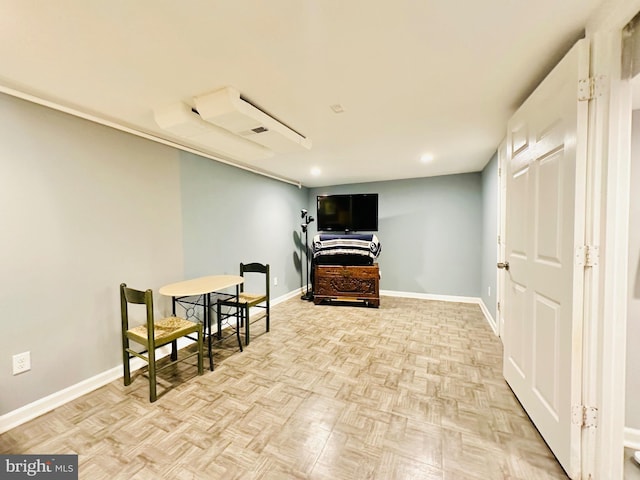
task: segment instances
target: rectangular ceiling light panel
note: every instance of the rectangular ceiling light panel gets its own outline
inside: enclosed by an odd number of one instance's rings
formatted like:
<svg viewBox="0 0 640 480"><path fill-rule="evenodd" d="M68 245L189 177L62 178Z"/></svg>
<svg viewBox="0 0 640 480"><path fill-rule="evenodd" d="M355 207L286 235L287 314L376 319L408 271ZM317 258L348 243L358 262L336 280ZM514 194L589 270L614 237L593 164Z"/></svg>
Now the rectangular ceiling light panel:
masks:
<svg viewBox="0 0 640 480"><path fill-rule="evenodd" d="M239 91L231 87L227 87L206 95L195 97L194 101L198 112L202 119L228 131L262 145L278 153L286 153L307 150L311 148L311 141L248 102L241 98Z"/></svg>
<svg viewBox="0 0 640 480"><path fill-rule="evenodd" d="M154 111L154 117L157 124L162 128L175 135L186 139L190 142L198 145L209 151L235 159L248 161L265 159L275 155L269 149L232 133L224 129L203 121L197 113L193 112L189 106L182 103L176 103Z"/></svg>

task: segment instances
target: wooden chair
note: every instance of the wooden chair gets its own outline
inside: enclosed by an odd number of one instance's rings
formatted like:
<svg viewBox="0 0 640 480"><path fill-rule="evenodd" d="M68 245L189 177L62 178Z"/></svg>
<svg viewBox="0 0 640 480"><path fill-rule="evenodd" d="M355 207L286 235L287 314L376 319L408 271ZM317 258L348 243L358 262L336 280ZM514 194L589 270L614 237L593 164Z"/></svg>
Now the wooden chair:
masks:
<svg viewBox="0 0 640 480"><path fill-rule="evenodd" d="M177 317L169 317L154 321L152 290L141 291L129 288L122 282L120 290L122 328L122 342L124 377L125 386L131 385L130 359L135 356L140 358L148 363L148 373L150 385L150 402L155 402L157 398L156 381L156 349L169 343L173 343L172 361L161 369L196 355L198 356L198 375L203 375L203 330L201 324L193 322ZM129 329L129 317L128 308L129 304L140 304L146 306L146 324L135 327ZM176 340L181 337L186 337L197 342L197 352L185 356L178 361L176 347ZM145 347L145 351L139 352L130 348L130 340ZM197 334L197 338L189 337L189 334Z"/></svg>
<svg viewBox="0 0 640 480"><path fill-rule="evenodd" d="M250 326L251 322L249 316L250 308L255 307L265 309L266 329L268 333L270 329L270 268L268 264L253 263L244 264L240 262L240 276L247 278L247 274L263 274L265 277L265 287L263 292L255 293L244 292L245 283L241 284L238 301L234 298L218 301L218 321L220 321L221 315L221 306L236 308L240 315L240 326L244 325L245 331L245 343L247 346L250 342Z"/></svg>

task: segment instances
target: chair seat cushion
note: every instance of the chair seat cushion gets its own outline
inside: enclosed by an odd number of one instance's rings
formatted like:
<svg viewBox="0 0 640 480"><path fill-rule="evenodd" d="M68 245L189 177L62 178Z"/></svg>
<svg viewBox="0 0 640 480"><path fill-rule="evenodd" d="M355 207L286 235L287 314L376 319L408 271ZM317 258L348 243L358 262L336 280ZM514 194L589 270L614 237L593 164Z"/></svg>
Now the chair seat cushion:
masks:
<svg viewBox="0 0 640 480"><path fill-rule="evenodd" d="M262 302L266 301L267 297L263 294L255 294L244 292L239 293L239 303L246 303L250 305L255 305Z"/></svg>
<svg viewBox="0 0 640 480"><path fill-rule="evenodd" d="M179 317L168 317L154 322L154 337L157 344L161 344L163 340L175 338L191 332L197 331L198 324ZM127 332L129 337L146 345L147 339L147 325L141 325L130 329Z"/></svg>

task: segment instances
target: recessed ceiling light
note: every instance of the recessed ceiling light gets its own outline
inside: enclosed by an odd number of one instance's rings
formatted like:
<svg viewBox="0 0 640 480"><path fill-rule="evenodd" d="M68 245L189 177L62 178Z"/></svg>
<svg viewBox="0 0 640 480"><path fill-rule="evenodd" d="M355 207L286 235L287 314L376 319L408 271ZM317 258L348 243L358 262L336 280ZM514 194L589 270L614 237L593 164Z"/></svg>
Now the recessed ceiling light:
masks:
<svg viewBox="0 0 640 480"><path fill-rule="evenodd" d="M321 170L317 167L313 167L311 170L311 174L314 176L317 176L321 174Z"/></svg>
<svg viewBox="0 0 640 480"><path fill-rule="evenodd" d="M422 155L420 159L422 163L427 163L431 162L434 158L433 154L429 153L426 153Z"/></svg>
<svg viewBox="0 0 640 480"><path fill-rule="evenodd" d="M335 104L330 106L334 113L343 113L344 111L344 109L342 105L338 104Z"/></svg>

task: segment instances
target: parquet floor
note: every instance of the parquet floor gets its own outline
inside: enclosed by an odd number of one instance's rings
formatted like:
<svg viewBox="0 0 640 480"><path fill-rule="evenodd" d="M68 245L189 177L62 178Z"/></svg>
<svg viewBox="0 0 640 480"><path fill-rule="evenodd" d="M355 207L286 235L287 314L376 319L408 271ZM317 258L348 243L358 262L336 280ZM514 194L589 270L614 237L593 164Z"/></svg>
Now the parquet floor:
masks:
<svg viewBox="0 0 640 480"><path fill-rule="evenodd" d="M640 465L635 460L634 456L635 450L630 448L624 448L624 480L640 480Z"/></svg>
<svg viewBox="0 0 640 480"><path fill-rule="evenodd" d="M157 403L148 403L148 380L139 374L129 388L116 381L0 436L0 453L78 453L81 479L315 479L320 480L389 479L490 480L494 479L535 480L567 478L501 376L501 343L490 329L477 305L388 297L383 297L379 309L350 306L317 306L294 298L272 308L271 332L264 335L264 321L251 325L255 336L243 353L236 351L231 337L228 349L216 349L216 369L198 378L192 365L165 369Z"/></svg>

